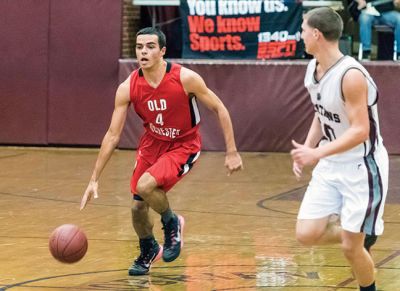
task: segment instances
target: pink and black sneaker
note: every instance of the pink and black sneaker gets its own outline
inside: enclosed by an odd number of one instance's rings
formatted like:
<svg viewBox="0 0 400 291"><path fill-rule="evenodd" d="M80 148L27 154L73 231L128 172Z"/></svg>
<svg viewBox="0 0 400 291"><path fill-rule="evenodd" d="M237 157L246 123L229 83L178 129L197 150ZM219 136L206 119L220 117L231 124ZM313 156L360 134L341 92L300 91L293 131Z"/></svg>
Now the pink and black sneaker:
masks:
<svg viewBox="0 0 400 291"><path fill-rule="evenodd" d="M144 275L148 273L153 263L159 260L162 256L163 251L163 247L159 245L155 239L141 239L139 243L140 243L140 248L141 252L139 256L128 270L129 275L134 276Z"/></svg>
<svg viewBox="0 0 400 291"><path fill-rule="evenodd" d="M181 249L183 246L183 240L184 218L180 215L176 215L167 223L162 222L163 226L164 234L164 239L163 260L166 262L171 262L175 260L180 254Z"/></svg>

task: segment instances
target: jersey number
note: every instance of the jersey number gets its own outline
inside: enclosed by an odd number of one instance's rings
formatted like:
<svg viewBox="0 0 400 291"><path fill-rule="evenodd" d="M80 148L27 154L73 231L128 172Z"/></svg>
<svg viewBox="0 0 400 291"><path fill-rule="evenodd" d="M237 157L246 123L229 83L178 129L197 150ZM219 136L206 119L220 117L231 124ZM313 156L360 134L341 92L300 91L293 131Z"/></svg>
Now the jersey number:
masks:
<svg viewBox="0 0 400 291"><path fill-rule="evenodd" d="M160 114L157 114L156 120L156 124L158 124L162 126L164 125L162 114L163 113L158 113Z"/></svg>
<svg viewBox="0 0 400 291"><path fill-rule="evenodd" d="M328 125L324 123L324 127L323 125L324 131L324 136L330 141L334 141L332 140L336 139L336 136L334 132L334 129Z"/></svg>

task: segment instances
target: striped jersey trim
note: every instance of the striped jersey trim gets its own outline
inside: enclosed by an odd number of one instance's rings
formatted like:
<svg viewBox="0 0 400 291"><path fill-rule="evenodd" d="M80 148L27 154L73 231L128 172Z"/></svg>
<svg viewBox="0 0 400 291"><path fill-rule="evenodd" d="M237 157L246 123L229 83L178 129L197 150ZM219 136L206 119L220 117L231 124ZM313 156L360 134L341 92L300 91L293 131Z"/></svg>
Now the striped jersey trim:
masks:
<svg viewBox="0 0 400 291"><path fill-rule="evenodd" d="M382 203L383 194L382 181L381 175L378 167L373 155L369 155L363 158L368 172L369 194L368 208L365 215L364 220L361 226L360 231L371 235L375 235L375 227L377 219Z"/></svg>
<svg viewBox="0 0 400 291"><path fill-rule="evenodd" d="M196 161L200 155L200 151L194 154L191 154L185 164L181 165L181 169L179 173L178 172L178 177L182 176L189 172L193 165Z"/></svg>
<svg viewBox="0 0 400 291"><path fill-rule="evenodd" d="M189 104L191 116L191 123L192 127L194 127L198 124L200 123L200 114L197 103L197 99L195 95L193 94L192 93L189 97Z"/></svg>
<svg viewBox="0 0 400 291"><path fill-rule="evenodd" d="M166 63L167 63L166 69L166 73L169 73L170 72L172 67L172 63L171 63L167 61ZM143 77L144 76L142 68L139 68L138 71L139 77Z"/></svg>
<svg viewBox="0 0 400 291"><path fill-rule="evenodd" d="M369 139L363 142L364 148L364 157L371 155L375 152L377 144L378 144L378 140L377 136L378 136L377 124L375 119L374 118L371 107L369 105L368 107L369 127L370 127L369 134Z"/></svg>
<svg viewBox="0 0 400 291"><path fill-rule="evenodd" d="M377 141L377 126L376 122L373 117L374 117L372 113L371 107L368 107L368 112L370 127L369 139L370 143L370 152L367 154L369 155L375 152L375 148Z"/></svg>

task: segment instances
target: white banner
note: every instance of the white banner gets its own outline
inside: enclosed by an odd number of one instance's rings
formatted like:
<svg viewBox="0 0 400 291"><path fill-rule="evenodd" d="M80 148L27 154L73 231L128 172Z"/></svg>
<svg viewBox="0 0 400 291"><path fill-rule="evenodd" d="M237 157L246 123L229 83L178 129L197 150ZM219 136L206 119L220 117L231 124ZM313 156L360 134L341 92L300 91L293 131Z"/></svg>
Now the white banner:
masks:
<svg viewBox="0 0 400 291"><path fill-rule="evenodd" d="M138 5L155 6L179 6L180 4L180 0L133 0L133 5Z"/></svg>

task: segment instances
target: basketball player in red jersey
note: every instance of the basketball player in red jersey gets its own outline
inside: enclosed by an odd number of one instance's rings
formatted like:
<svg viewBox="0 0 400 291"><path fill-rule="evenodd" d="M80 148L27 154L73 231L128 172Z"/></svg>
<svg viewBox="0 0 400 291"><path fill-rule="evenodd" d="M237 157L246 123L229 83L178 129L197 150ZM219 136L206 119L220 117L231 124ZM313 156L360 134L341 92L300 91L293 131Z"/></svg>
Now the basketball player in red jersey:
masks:
<svg viewBox="0 0 400 291"><path fill-rule="evenodd" d="M129 275L143 275L148 273L152 263L162 257L165 262L171 262L179 256L183 242L184 218L171 210L166 194L191 168L199 156L201 147L199 128L200 117L196 102L197 98L208 108L216 113L223 132L226 146L225 165L229 174L242 169L242 161L235 144L233 129L229 113L221 101L206 85L202 78L196 73L177 64L168 63L163 59L166 49L165 35L157 28L144 28L136 34L136 54L140 68L132 73L119 87L116 93L115 106L110 126L104 137L91 179L81 201L81 210L92 197L98 198L98 180L102 171L118 143L126 118L130 103L143 121L145 131L137 150L136 164L131 181L131 190L133 194L132 221L135 231L138 235L141 253L129 269ZM164 245L160 246L153 236L153 223L149 215L149 208L160 214L164 232Z"/></svg>

